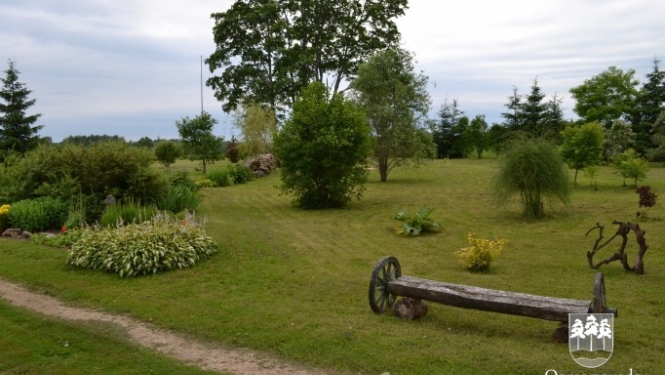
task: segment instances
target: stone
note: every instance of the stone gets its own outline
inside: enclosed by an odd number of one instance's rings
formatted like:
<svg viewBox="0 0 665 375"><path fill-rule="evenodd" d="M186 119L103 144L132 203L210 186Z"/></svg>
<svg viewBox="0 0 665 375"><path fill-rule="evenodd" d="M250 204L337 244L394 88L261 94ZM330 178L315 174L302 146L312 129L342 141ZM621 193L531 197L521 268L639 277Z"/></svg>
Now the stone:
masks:
<svg viewBox="0 0 665 375"><path fill-rule="evenodd" d="M6 237L19 238L21 237L22 232L20 228L8 228L2 233L2 237Z"/></svg>

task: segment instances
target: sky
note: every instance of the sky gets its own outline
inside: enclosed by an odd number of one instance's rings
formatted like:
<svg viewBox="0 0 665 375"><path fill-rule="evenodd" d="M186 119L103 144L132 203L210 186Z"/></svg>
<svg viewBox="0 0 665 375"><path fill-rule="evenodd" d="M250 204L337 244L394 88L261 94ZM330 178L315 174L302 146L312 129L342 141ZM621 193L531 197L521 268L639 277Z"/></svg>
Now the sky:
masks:
<svg viewBox="0 0 665 375"><path fill-rule="evenodd" d="M201 56L205 59L214 51L211 13L226 11L234 1L228 0L0 0L0 70L5 71L10 58L20 72L19 81L25 83L37 101L27 114L40 113L41 136L48 136L57 142L70 135L109 134L136 140L145 136L152 138L179 138L175 122L185 116L193 117L200 113L202 96L204 109L219 121L213 133L228 138L239 135L230 115L224 113L210 88L204 86L201 97L201 75L204 81L213 74L204 66L201 74ZM467 0L461 1L411 0L405 15L396 20L402 36L402 47L415 53L417 69L429 77L433 118L445 100L456 100L467 116L485 115L488 123L499 123L514 85L520 94L528 94L535 78L548 98L555 94L563 99L564 117L574 118L574 101L568 91L612 66L636 72L635 76L641 83L653 68L653 58L665 58L665 3L661 0L502 0Z"/></svg>

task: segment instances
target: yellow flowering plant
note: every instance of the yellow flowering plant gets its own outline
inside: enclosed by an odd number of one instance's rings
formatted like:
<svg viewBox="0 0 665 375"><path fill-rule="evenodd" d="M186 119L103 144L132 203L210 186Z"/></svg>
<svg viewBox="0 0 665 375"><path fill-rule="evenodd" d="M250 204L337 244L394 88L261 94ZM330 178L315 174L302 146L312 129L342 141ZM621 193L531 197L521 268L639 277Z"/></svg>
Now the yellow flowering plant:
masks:
<svg viewBox="0 0 665 375"><path fill-rule="evenodd" d="M468 246L459 250L456 253L467 269L473 272L483 272L489 270L492 260L502 252L505 245L508 241L506 239L500 238L493 241L476 237L473 233L469 233L467 238L468 240Z"/></svg>
<svg viewBox="0 0 665 375"><path fill-rule="evenodd" d="M7 228L9 224L8 215L9 212L11 207L9 204L5 204L1 206L0 207L0 230L3 230Z"/></svg>

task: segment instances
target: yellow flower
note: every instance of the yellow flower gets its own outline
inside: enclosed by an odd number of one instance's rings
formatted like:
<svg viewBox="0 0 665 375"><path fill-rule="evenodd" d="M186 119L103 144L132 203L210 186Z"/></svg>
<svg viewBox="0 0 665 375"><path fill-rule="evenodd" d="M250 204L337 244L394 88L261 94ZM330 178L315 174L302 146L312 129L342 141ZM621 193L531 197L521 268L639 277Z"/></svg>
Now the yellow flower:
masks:
<svg viewBox="0 0 665 375"><path fill-rule="evenodd" d="M469 233L467 238L469 246L461 249L455 252L468 269L475 272L488 270L493 259L502 252L503 248L507 242L507 240L502 238L492 241L475 237L474 233Z"/></svg>
<svg viewBox="0 0 665 375"><path fill-rule="evenodd" d="M8 213L10 211L10 207L12 207L8 204L6 204L1 206L0 207L0 215L4 215Z"/></svg>

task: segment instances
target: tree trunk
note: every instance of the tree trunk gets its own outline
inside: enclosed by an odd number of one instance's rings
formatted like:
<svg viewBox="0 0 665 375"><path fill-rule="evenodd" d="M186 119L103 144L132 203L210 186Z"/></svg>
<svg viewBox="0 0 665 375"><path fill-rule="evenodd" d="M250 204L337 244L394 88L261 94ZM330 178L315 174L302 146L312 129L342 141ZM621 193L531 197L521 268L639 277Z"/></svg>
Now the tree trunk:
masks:
<svg viewBox="0 0 665 375"><path fill-rule="evenodd" d="M387 181L388 169L388 158L384 156L380 156L379 158L378 156L378 164L380 176L380 181L383 182Z"/></svg>
<svg viewBox="0 0 665 375"><path fill-rule="evenodd" d="M202 170L203 174L206 174L206 160L204 157L202 160Z"/></svg>
<svg viewBox="0 0 665 375"><path fill-rule="evenodd" d="M579 170L580 169L575 169L574 182L574 186L577 186L577 178Z"/></svg>

